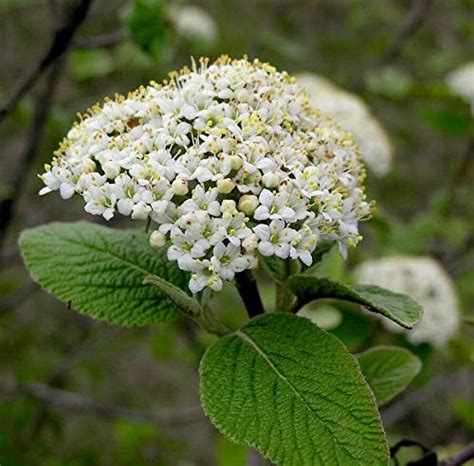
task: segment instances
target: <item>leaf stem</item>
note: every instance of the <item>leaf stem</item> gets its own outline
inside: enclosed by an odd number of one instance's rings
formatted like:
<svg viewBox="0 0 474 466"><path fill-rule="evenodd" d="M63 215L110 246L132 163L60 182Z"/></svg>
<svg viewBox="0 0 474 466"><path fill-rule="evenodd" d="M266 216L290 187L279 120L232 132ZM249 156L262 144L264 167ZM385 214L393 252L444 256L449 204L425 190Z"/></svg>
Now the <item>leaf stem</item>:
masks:
<svg viewBox="0 0 474 466"><path fill-rule="evenodd" d="M244 271L236 274L235 279L236 287L243 302L250 318L254 317L265 312L258 289L255 278L250 271L244 269Z"/></svg>

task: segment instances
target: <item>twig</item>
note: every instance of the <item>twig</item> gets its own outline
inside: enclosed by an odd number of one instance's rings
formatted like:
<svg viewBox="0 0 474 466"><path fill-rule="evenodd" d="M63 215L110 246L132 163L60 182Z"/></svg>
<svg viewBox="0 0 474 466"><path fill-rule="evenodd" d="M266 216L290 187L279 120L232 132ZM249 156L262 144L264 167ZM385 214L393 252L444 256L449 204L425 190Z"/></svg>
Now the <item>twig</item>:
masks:
<svg viewBox="0 0 474 466"><path fill-rule="evenodd" d="M116 45L122 41L125 37L124 31L120 30L112 32L101 34L96 36L90 37L78 38L73 41L73 47L81 49L100 48L111 47Z"/></svg>
<svg viewBox="0 0 474 466"><path fill-rule="evenodd" d="M61 21L55 28L53 40L49 48L40 61L28 72L20 79L17 85L5 103L0 109L0 120L8 114L20 99L48 69L49 67L61 57L68 48L73 37L78 27L82 23L86 16L93 0L80 0L65 21Z"/></svg>
<svg viewBox="0 0 474 466"><path fill-rule="evenodd" d="M434 2L434 0L412 0L404 22L400 29L382 55L371 68L371 70L387 65L397 59L401 54L404 48L407 43L421 27L428 17L429 13ZM365 78L367 74L366 72L362 77L361 75L352 88L354 92L359 92L363 89Z"/></svg>
<svg viewBox="0 0 474 466"><path fill-rule="evenodd" d="M469 443L462 451L455 455L448 457L444 459L439 462L439 466L457 466L465 464L468 460L474 458L474 442Z"/></svg>
<svg viewBox="0 0 474 466"><path fill-rule="evenodd" d="M44 133L44 127L49 114L53 96L56 90L62 62L58 62L50 71L45 85L37 99L34 118L26 138L25 148L18 159L16 168L11 178L12 193L0 202L0 250L2 249L3 241L14 214L15 206L19 199L25 179L28 174L28 169L35 158Z"/></svg>
<svg viewBox="0 0 474 466"><path fill-rule="evenodd" d="M120 417L151 422L161 427L164 425L171 425L186 424L203 421L205 417L200 406L165 412L157 413L136 410L119 406L107 405L96 401L74 392L62 389L54 388L42 383L21 383L11 380L4 380L0 382L0 389L6 396L18 396L25 395L32 396L53 407L64 409L83 414L90 414L107 419L114 419Z"/></svg>
<svg viewBox="0 0 474 466"><path fill-rule="evenodd" d="M235 277L236 286L242 300L243 301L249 316L251 318L264 313L264 309L257 286L256 281L251 272L247 270L236 274Z"/></svg>
<svg viewBox="0 0 474 466"><path fill-rule="evenodd" d="M427 18L433 4L435 0L412 0L411 5L404 23L399 31L378 62L379 67L387 64L399 57L404 47L408 41L421 27Z"/></svg>

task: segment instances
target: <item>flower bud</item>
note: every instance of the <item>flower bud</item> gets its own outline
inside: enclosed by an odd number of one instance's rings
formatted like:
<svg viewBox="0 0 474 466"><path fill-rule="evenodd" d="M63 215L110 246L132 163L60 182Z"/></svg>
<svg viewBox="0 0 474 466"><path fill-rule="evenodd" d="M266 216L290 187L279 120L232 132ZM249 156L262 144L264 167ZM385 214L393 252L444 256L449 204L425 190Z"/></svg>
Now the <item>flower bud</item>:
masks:
<svg viewBox="0 0 474 466"><path fill-rule="evenodd" d="M227 194L231 192L234 188L235 184L232 179L228 178L223 179L219 180L216 182L218 192L222 194Z"/></svg>
<svg viewBox="0 0 474 466"><path fill-rule="evenodd" d="M150 241L150 245L154 248L159 248L163 247L166 243L166 236L162 233L157 230L156 230L151 233L149 241Z"/></svg>
<svg viewBox="0 0 474 466"><path fill-rule="evenodd" d="M258 244L258 238L255 234L251 234L244 239L242 243L242 246L249 252L253 251L257 248Z"/></svg>
<svg viewBox="0 0 474 466"><path fill-rule="evenodd" d="M252 215L255 211L259 204L259 201L257 196L253 195L243 195L240 199L238 205L239 210L246 214L247 215Z"/></svg>
<svg viewBox="0 0 474 466"><path fill-rule="evenodd" d="M133 208L131 217L134 219L139 220L143 220L147 219L149 214L151 210L151 207L146 204L142 201L139 201Z"/></svg>
<svg viewBox="0 0 474 466"><path fill-rule="evenodd" d="M262 181L265 187L270 188L274 188L278 187L280 182L280 178L278 174L275 172L268 172L262 177Z"/></svg>
<svg viewBox="0 0 474 466"><path fill-rule="evenodd" d="M242 167L243 163L242 158L236 155L231 155L233 156L229 156L230 164L232 170L238 170Z"/></svg>
<svg viewBox="0 0 474 466"><path fill-rule="evenodd" d="M96 165L94 161L90 158L88 157L84 159L81 164L81 172L84 173L89 173L95 171L96 167Z"/></svg>
<svg viewBox="0 0 474 466"><path fill-rule="evenodd" d="M106 161L102 166L102 168L104 172L108 179L112 179L116 178L119 174L121 170L120 164L114 161Z"/></svg>
<svg viewBox="0 0 474 466"><path fill-rule="evenodd" d="M236 215L238 211L237 210L235 201L226 199L222 201L220 209L221 213L226 214L224 213L229 213L232 215Z"/></svg>
<svg viewBox="0 0 474 466"><path fill-rule="evenodd" d="M183 179L177 179L172 183L171 188L175 195L181 196L187 194L189 190L187 181Z"/></svg>

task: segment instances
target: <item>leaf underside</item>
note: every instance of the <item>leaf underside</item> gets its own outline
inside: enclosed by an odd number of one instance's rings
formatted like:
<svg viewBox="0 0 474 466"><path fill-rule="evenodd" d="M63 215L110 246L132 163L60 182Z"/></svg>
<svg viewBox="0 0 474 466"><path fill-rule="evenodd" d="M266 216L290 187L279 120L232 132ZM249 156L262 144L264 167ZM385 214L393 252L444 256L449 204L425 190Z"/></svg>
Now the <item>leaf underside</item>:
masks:
<svg viewBox="0 0 474 466"><path fill-rule="evenodd" d="M403 348L391 346L378 346L370 349L358 355L359 363L363 374L374 394L379 405L384 405L405 389L419 372L421 368L421 364L418 358L407 350Z"/></svg>
<svg viewBox="0 0 474 466"><path fill-rule="evenodd" d="M279 464L287 466L350 465L386 465L388 460L387 448L375 401L355 359L337 338L323 331L306 319L291 315L278 313L259 316L243 326L239 332L223 338L208 349L201 363L201 397L204 410L218 428L234 441L254 447L267 457Z"/></svg>
<svg viewBox="0 0 474 466"><path fill-rule="evenodd" d="M408 296L390 291L386 289L373 285L359 285L351 287L344 284L327 279L301 275L297 275L290 278L289 282L289 286L298 297L302 305L316 299L328 298L339 299L362 305L370 311L380 314L388 318L402 326L409 329L421 319L423 312L421 306L414 301Z"/></svg>
<svg viewBox="0 0 474 466"><path fill-rule="evenodd" d="M166 247L158 251L150 248L146 233L135 230L117 230L85 222L75 223L54 223L26 230L22 234L19 241L21 252L34 280L44 288L58 298L69 303L72 308L91 317L111 323L123 325L141 325L174 319L180 315L178 308L152 285L143 285L143 279L149 275L156 275L183 289L187 287L187 275L166 259Z"/></svg>

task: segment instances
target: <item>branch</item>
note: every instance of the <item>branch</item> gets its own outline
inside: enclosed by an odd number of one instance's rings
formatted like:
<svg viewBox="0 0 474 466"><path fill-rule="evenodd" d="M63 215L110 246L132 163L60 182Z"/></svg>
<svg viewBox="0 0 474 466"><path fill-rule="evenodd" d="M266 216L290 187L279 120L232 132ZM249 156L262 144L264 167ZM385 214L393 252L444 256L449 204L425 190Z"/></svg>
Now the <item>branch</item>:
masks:
<svg viewBox="0 0 474 466"><path fill-rule="evenodd" d="M474 442L469 443L462 451L455 455L448 457L444 459L439 462L439 466L459 466L464 464L470 459L474 458Z"/></svg>
<svg viewBox="0 0 474 466"><path fill-rule="evenodd" d="M51 65L61 57L68 48L73 37L78 27L82 23L86 16L93 0L79 0L72 12L65 21L55 27L53 39L49 48L40 61L28 72L20 79L17 85L5 103L0 109L0 120L4 118L9 113L24 94L26 94L35 83L48 69Z"/></svg>
<svg viewBox="0 0 474 466"><path fill-rule="evenodd" d="M246 270L236 274L235 277L236 286L242 300L243 301L249 316L251 318L264 313L264 308L259 293L255 279L250 271Z"/></svg>
<svg viewBox="0 0 474 466"><path fill-rule="evenodd" d="M28 169L30 165L36 157L39 147L44 134L44 127L50 112L50 108L54 94L56 90L62 62L58 62L50 71L45 85L37 99L35 107L35 112L32 123L26 136L25 148L18 158L18 164L15 171L10 178L11 182L12 190L11 194L0 202L0 250L2 249L3 241L14 214L15 206L20 196L24 182L28 173Z"/></svg>
<svg viewBox="0 0 474 466"><path fill-rule="evenodd" d="M407 42L420 28L426 20L433 4L434 0L412 0L410 8L408 12L404 23L399 31L378 62L378 66L382 66L391 62L400 56L403 49Z"/></svg>
<svg viewBox="0 0 474 466"><path fill-rule="evenodd" d="M125 37L124 31L119 30L113 32L101 34L96 36L80 38L75 39L73 42L73 46L76 48L82 49L99 48L112 47L116 45L122 41Z"/></svg>
<svg viewBox="0 0 474 466"><path fill-rule="evenodd" d="M406 44L421 27L428 17L430 11L434 0L412 0L404 22L400 29L383 54L371 68L375 69L379 67L384 66L392 62L400 56ZM366 72L365 75L360 76L351 89L355 92L359 92L363 90L365 78L367 74Z"/></svg>
<svg viewBox="0 0 474 466"><path fill-rule="evenodd" d="M82 414L90 414L107 419L112 419L123 417L130 419L150 422L160 427L164 425L171 425L186 424L203 421L205 417L200 406L158 413L153 413L116 406L103 404L77 393L62 389L57 389L41 383L21 383L11 380L0 381L0 389L6 396L31 396L53 407L64 409Z"/></svg>

